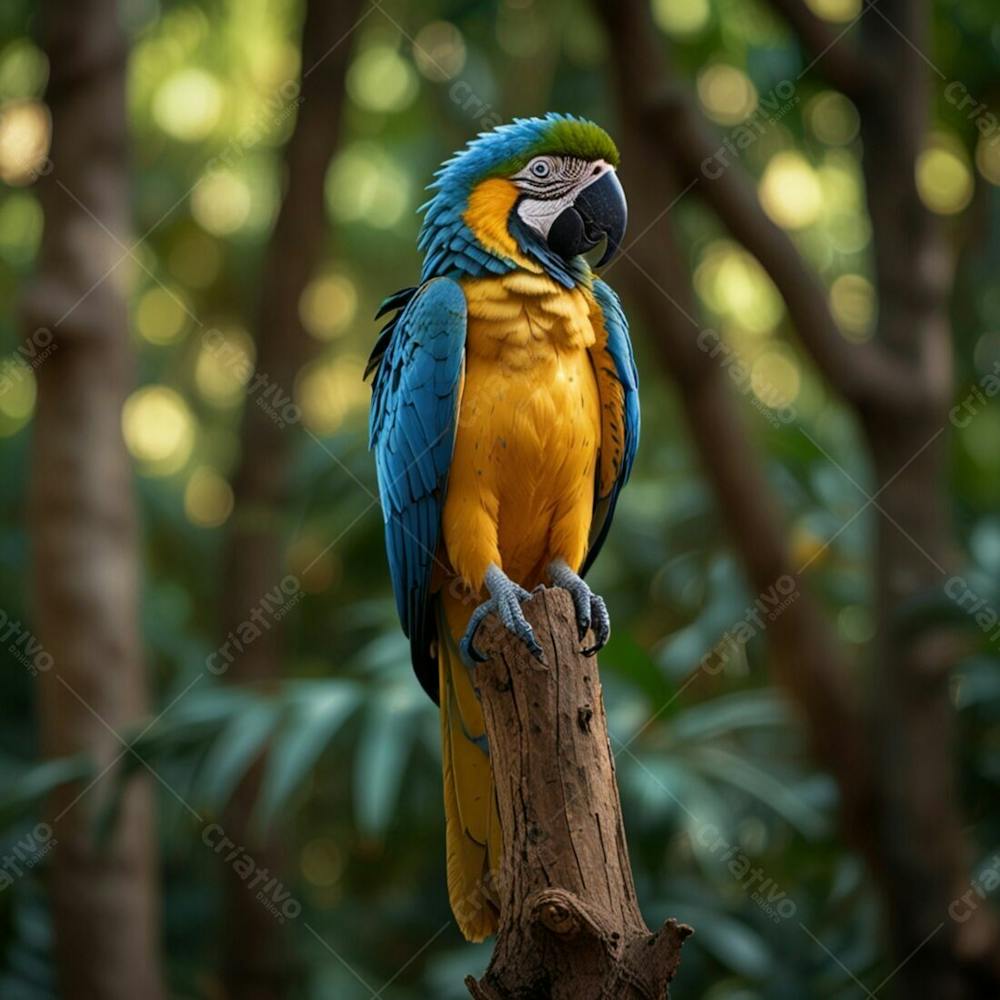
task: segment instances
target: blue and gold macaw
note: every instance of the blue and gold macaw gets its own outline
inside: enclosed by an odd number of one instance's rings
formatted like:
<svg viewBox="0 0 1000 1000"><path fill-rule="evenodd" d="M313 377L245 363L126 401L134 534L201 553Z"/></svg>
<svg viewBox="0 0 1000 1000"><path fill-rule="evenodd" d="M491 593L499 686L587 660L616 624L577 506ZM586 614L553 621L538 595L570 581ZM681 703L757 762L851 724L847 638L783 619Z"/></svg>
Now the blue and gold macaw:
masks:
<svg viewBox="0 0 1000 1000"><path fill-rule="evenodd" d="M475 645L476 628L491 610L540 658L542 652L521 607L536 586L547 582L567 589L573 597L582 643L591 630L590 656L606 643L611 629L605 603L581 579L601 548L636 452L639 430L637 374L625 319L615 292L595 276L583 254L607 242L598 269L612 257L624 237L627 204L615 171L620 157L610 137L594 123L570 116L552 114L505 125L478 136L437 171L418 243L425 256L420 284L387 298L378 315L393 312L371 355L368 372L375 372L370 427L384 517L388 558L399 615L410 642L414 672L441 709L449 896L462 933L474 941L495 931L497 913L489 888L490 863L500 863L500 837L481 712L470 673L481 656Z"/></svg>

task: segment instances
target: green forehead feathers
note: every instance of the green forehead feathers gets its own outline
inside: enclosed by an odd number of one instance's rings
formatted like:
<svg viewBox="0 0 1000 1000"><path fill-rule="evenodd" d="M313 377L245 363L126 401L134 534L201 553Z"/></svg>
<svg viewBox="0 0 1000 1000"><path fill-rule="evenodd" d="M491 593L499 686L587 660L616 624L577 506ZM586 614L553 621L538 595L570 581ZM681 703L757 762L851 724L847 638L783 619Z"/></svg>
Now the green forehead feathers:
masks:
<svg viewBox="0 0 1000 1000"><path fill-rule="evenodd" d="M538 143L536 148L532 149L529 157L546 154L560 154L574 156L586 160L604 159L617 168L620 158L618 150L610 137L603 129L591 122L563 119L552 124L543 140Z"/></svg>
<svg viewBox="0 0 1000 1000"><path fill-rule="evenodd" d="M571 156L590 161L602 159L617 167L620 160L618 149L608 134L600 127L590 121L562 118L551 122L540 137L521 153L507 160L495 171L495 175L508 175L518 172L534 157L542 155L558 155Z"/></svg>

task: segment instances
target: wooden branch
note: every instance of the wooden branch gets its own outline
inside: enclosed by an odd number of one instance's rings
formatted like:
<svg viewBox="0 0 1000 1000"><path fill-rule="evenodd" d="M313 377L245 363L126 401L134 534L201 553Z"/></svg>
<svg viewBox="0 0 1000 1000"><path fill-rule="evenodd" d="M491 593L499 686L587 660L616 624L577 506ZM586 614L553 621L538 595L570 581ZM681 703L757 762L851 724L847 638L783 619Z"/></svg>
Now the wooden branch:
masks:
<svg viewBox="0 0 1000 1000"><path fill-rule="evenodd" d="M820 371L840 395L863 410L883 408L896 412L904 411L914 401L915 387L911 371L873 342L857 343L845 339L832 313L825 288L813 270L805 262L790 236L764 212L754 186L741 167L734 164L720 173L707 175L703 167L720 148L691 100L665 102L661 99L646 103L644 119L655 138L671 150L681 170L681 183L699 179L694 190L715 212L729 231L760 263L780 293L798 337Z"/></svg>
<svg viewBox="0 0 1000 1000"><path fill-rule="evenodd" d="M530 997L565 1000L664 1000L680 959L680 947L692 929L671 919L655 933L650 933L640 914L631 872L596 660L581 656L571 596L559 588L538 592L524 609L546 654L542 665L492 616L482 628L481 647L491 658L477 669L476 678L483 706L504 845L500 866L492 874L492 886L500 905L500 927L492 960L482 981L469 977L465 982L475 1000L519 1000Z"/></svg>
<svg viewBox="0 0 1000 1000"><path fill-rule="evenodd" d="M851 43L846 37L848 30L820 18L801 0L770 0L771 6L786 20L797 36L804 52L811 58L816 69L835 87L857 101L863 101L880 76L876 62L867 60L860 45Z"/></svg>

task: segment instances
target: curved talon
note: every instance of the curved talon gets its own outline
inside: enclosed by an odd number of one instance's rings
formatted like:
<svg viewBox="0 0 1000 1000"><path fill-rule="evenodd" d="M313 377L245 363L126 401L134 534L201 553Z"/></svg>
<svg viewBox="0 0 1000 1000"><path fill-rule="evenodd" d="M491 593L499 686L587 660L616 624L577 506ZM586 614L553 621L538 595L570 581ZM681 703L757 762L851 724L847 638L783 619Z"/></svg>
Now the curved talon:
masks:
<svg viewBox="0 0 1000 1000"><path fill-rule="evenodd" d="M543 660L543 650L524 614L520 604L531 599L533 594L511 580L496 565L490 565L485 576L485 584L491 596L474 610L460 644L460 652L471 663L482 663L488 658L476 648L474 641L476 633L482 622L490 613L496 613L506 629L521 640L536 659Z"/></svg>
<svg viewBox="0 0 1000 1000"><path fill-rule="evenodd" d="M591 593L590 600L590 607L592 618L595 641L593 645L582 650L583 656L592 657L606 645L610 635L610 617L604 599L598 595Z"/></svg>
<svg viewBox="0 0 1000 1000"><path fill-rule="evenodd" d="M484 618L491 612L495 610L495 600L491 599L479 605L472 613L465 633L460 641L460 654L468 661L475 663L485 662L487 658L474 646L474 640L476 633Z"/></svg>
<svg viewBox="0 0 1000 1000"><path fill-rule="evenodd" d="M588 630L593 629L595 643L580 650L584 656L591 657L605 646L610 636L610 617L604 599L592 591L582 578L563 561L558 560L549 565L549 574L554 584L568 591L572 598L576 612L580 643L582 643Z"/></svg>

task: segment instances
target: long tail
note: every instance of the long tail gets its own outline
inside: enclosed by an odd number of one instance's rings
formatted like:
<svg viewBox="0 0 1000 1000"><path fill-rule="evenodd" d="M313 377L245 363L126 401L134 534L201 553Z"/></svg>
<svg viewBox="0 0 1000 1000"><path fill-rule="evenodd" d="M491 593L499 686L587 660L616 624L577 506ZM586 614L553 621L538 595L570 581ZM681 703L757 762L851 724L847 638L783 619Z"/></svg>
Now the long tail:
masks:
<svg viewBox="0 0 1000 1000"><path fill-rule="evenodd" d="M467 668L461 658L458 647L472 610L471 606L443 592L439 600L438 652L448 883L450 904L461 932L469 941L480 941L496 931L498 914L491 888L490 871L501 862L500 830L487 750L483 714Z"/></svg>

